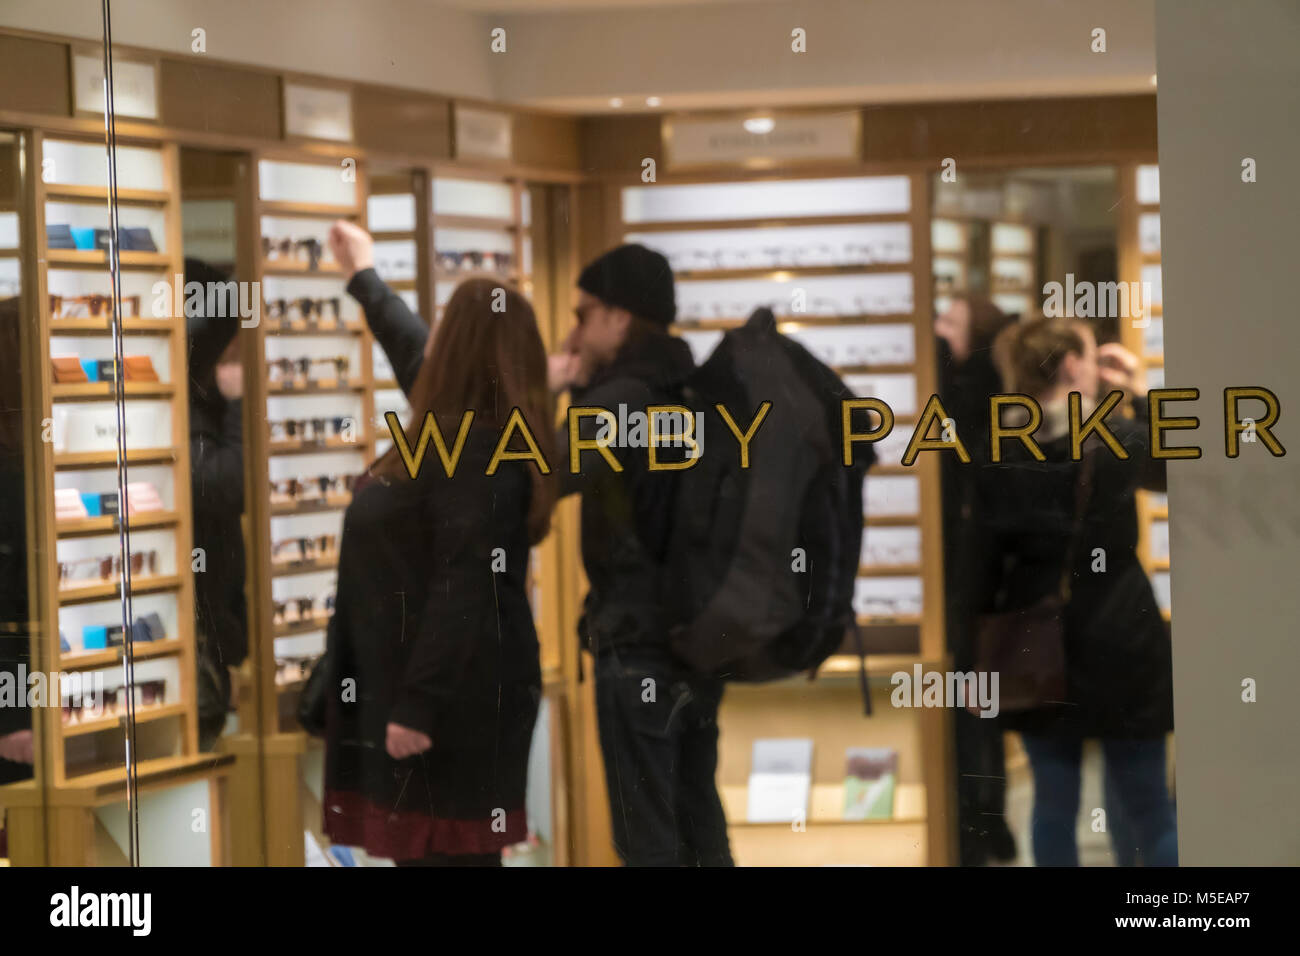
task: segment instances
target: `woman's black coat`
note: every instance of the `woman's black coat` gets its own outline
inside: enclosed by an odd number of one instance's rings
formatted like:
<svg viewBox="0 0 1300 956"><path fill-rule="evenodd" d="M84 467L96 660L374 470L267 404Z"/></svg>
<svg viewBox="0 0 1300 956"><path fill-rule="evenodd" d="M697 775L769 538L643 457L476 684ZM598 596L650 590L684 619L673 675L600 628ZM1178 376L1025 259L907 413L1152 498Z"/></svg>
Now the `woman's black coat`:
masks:
<svg viewBox="0 0 1300 956"><path fill-rule="evenodd" d="M530 548L526 527L531 488L527 463L505 462L493 477L484 474L498 437L496 428L472 428L454 477L447 478L432 447L418 478L362 479L344 518L335 613L328 632L329 669L324 829L334 842L365 847L371 854L402 860L441 854L489 854L527 837L524 803L527 761L540 698L538 645L524 583ZM354 277L347 290L362 303L371 329L387 353L404 392L410 392L428 330L370 269ZM391 721L430 735L433 749L408 760L393 760L385 750L386 727Z"/></svg>
<svg viewBox="0 0 1300 956"><path fill-rule="evenodd" d="M1138 402L1132 419L1114 410L1105 420L1130 455L1123 462L1094 440L1085 444L1085 454L1095 454L1091 493L1072 565L1071 595L1065 611L1066 694L1063 702L1027 712L1002 715L1006 726L1023 732L1056 736L1136 738L1161 736L1172 729L1172 669L1169 631L1137 554L1138 528L1135 498L1137 488L1164 489L1164 461L1151 459L1145 403ZM978 482L980 512L987 537L985 569L989 582L978 589L987 596L985 612L1026 608L1059 587L1075 509L1075 487L1082 465L1069 460L1069 436L1039 442L1047 460L1037 463L1017 440L1004 441L1004 463L984 467Z"/></svg>

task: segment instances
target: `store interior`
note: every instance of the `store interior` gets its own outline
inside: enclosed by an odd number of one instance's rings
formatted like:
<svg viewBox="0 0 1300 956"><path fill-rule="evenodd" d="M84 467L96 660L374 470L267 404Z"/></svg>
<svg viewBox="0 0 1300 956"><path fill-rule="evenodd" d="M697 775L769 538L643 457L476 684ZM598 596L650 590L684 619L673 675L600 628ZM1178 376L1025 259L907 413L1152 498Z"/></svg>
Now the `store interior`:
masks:
<svg viewBox="0 0 1300 956"><path fill-rule="evenodd" d="M717 780L738 865L959 865L959 770L951 711L891 705L896 673L951 670L939 456L900 463L909 435L940 379L935 321L963 294L982 296L1021 321L1040 313L1047 282L1148 283L1154 289L1145 323L1099 317L1097 341L1120 343L1139 358L1152 389L1164 382L1154 51L1150 4L1103 3L1115 52L1089 53L1089 13L1006 1L992 17L945 6L943 30L898 3L880 4L873 31L847 3L811 4L792 20L787 5L747 0L686 5L387 0L373 8L290 0L218 11L190 1L157 8L114 1L115 179L105 177L103 29L94 3L71 19L29 2L0 13L0 358L5 386L6 637L28 669L73 674L106 688L103 708L33 707L31 773L0 780L7 865L390 865L356 848L332 846L324 831L324 746L301 722L302 693L326 645L345 517L357 476L392 446L385 414L411 415L405 394L330 251L330 226L349 220L374 236L376 273L432 327L463 277L488 274L527 296L548 350L570 333L581 266L612 246L637 242L665 255L675 275L678 334L700 362L758 307L772 306L781 330L841 376L852 392L884 398L897 419L864 483L864 536L853 606L865 646L846 641L811 678L729 685L720 711ZM541 698L528 767L528 839L503 852L505 865L578 866L616 864L588 658L575 638L585 589L577 501L565 499L530 559L527 586L540 646ZM758 805L761 746L776 740L808 745L797 773L804 815L794 822ZM1138 494L1138 552L1167 622L1170 616L1169 508L1163 494ZM1005 739L1005 823L1018 842L1004 864L1029 865L1033 781L1016 733ZM239 286L229 297L231 333L213 346L185 316L183 284L203 268ZM196 381L196 361L243 369L239 411L222 419ZM1110 843L1084 812L1078 826L1081 863L1114 866ZM120 542L129 530L131 661L125 665ZM1085 755L1082 807L1105 807L1099 755ZM876 795L868 812L848 797L865 758ZM241 639L215 653L202 638L232 616ZM119 487L118 434L123 433L130 483ZM120 237L115 274L105 238L111 225ZM235 435L233 459L208 444ZM775 50L768 58L745 55L759 41ZM982 46L1000 23L1011 35Z"/></svg>

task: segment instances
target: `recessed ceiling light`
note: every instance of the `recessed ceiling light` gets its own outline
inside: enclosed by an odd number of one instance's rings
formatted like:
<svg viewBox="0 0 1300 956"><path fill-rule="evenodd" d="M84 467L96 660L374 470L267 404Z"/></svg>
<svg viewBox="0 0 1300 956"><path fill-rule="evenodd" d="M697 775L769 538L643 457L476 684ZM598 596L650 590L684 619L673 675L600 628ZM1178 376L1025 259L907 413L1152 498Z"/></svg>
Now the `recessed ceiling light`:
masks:
<svg viewBox="0 0 1300 956"><path fill-rule="evenodd" d="M743 125L746 131L756 135L764 135L770 133L774 129L775 123L774 118L767 116L761 117L754 117L744 120Z"/></svg>
<svg viewBox="0 0 1300 956"><path fill-rule="evenodd" d="M614 108L619 108L623 106L623 102L622 98L618 97L614 97L609 100L609 105Z"/></svg>
<svg viewBox="0 0 1300 956"><path fill-rule="evenodd" d="M661 98L657 96L651 96L646 98L646 105L649 107L657 107L661 105Z"/></svg>
<svg viewBox="0 0 1300 956"><path fill-rule="evenodd" d="M1150 83L1153 87L1157 85L1157 74L1152 74L1150 77Z"/></svg>

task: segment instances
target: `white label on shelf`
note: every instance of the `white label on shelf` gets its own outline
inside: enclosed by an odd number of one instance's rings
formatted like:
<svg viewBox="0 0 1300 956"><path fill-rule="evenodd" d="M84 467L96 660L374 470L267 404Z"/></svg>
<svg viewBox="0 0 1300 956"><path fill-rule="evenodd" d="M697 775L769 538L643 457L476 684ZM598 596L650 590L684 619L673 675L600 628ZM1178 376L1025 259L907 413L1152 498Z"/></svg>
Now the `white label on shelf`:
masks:
<svg viewBox="0 0 1300 956"><path fill-rule="evenodd" d="M156 120L158 116L156 68L154 64L123 60L115 54L113 64L114 89L113 94L114 113L118 116ZM75 107L77 111L93 112L101 115L105 114L105 78L102 58L95 56L78 54L73 56L74 91Z"/></svg>
<svg viewBox="0 0 1300 956"><path fill-rule="evenodd" d="M284 89L285 132L289 135L348 142L353 138L351 93L345 90L304 86L286 83Z"/></svg>
<svg viewBox="0 0 1300 956"><path fill-rule="evenodd" d="M512 155L512 130L511 117L507 113L464 107L457 104L455 108L455 153L458 158L481 158L501 160L509 160Z"/></svg>
<svg viewBox="0 0 1300 956"><path fill-rule="evenodd" d="M820 179L643 186L625 187L622 191L622 211L624 223L660 222L723 221L772 217L793 218L907 213L910 207L910 180L905 176Z"/></svg>
<svg viewBox="0 0 1300 956"><path fill-rule="evenodd" d="M664 139L667 149L667 164L672 167L729 164L768 164L802 160L821 161L837 159L857 160L859 152L860 114L855 110L800 114L781 114L764 118L761 126L751 117L677 117L664 120Z"/></svg>

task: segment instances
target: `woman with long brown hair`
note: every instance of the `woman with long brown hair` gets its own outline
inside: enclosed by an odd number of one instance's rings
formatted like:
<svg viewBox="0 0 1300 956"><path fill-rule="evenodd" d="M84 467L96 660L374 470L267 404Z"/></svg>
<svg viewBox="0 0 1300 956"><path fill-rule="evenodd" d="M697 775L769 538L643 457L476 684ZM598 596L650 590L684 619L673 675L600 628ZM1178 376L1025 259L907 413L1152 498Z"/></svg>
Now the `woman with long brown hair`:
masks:
<svg viewBox="0 0 1300 956"><path fill-rule="evenodd" d="M525 586L530 547L546 535L555 495L551 480L534 462L505 460L491 475L485 474L513 409L519 409L544 459L554 462L547 361L533 311L522 295L493 278L469 278L457 287L434 334L374 272L371 237L353 224L336 223L329 238L336 260L350 277L347 290L361 305L413 411L405 431L414 450L428 412L436 420L453 455L464 412L475 412L452 476L448 476L432 443L415 479L394 447L359 479L344 519L335 609L328 635L325 832L333 840L406 865L499 865L501 849L527 837L524 800L528 755L541 692L537 639ZM523 444L516 433L510 451Z"/></svg>

